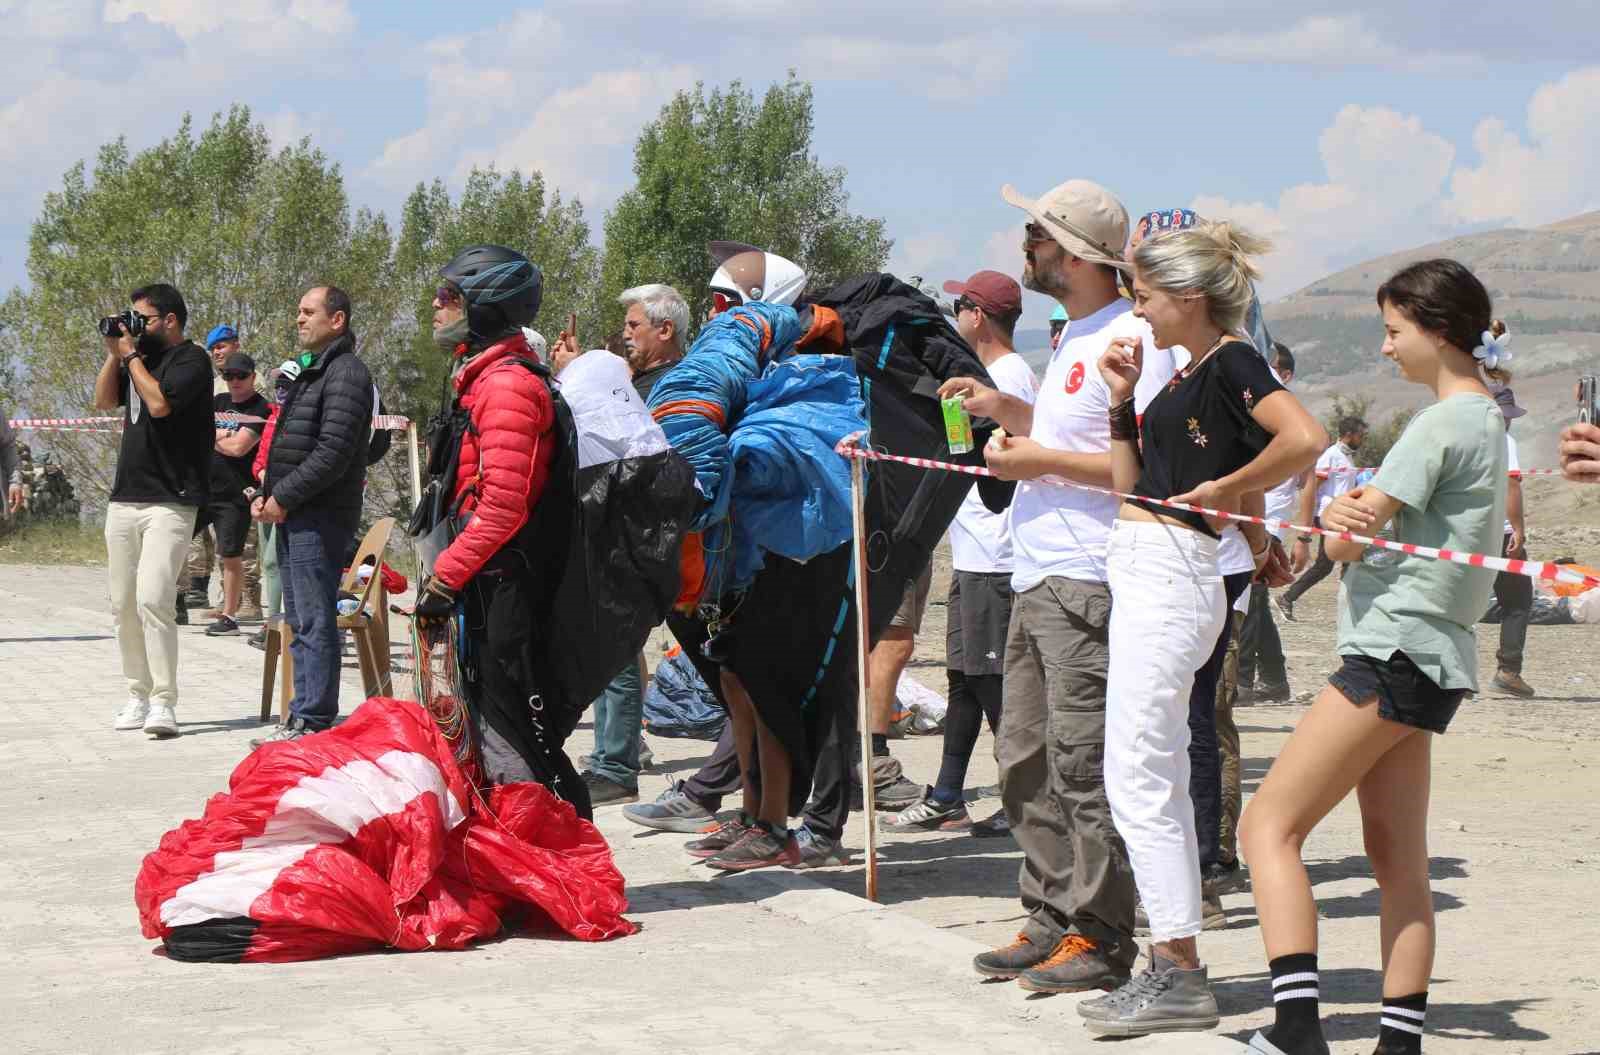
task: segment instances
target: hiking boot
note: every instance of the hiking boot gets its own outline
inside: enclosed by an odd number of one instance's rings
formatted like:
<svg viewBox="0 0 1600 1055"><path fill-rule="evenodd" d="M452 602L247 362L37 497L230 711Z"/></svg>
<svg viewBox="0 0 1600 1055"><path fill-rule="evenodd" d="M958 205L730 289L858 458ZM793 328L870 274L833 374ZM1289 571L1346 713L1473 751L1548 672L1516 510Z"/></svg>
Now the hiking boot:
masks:
<svg viewBox="0 0 1600 1055"><path fill-rule="evenodd" d="M175 605L175 624L181 626L185 626L189 625L188 607L185 600L185 595L182 591L177 594Z"/></svg>
<svg viewBox="0 0 1600 1055"><path fill-rule="evenodd" d="M1202 884L1201 913L1203 930L1222 929L1226 927L1226 915L1215 893L1207 893ZM1134 932L1136 936L1147 937L1151 934L1147 913L1141 899L1136 903Z"/></svg>
<svg viewBox="0 0 1600 1055"><path fill-rule="evenodd" d="M130 695L124 707L117 715L114 721L114 729L128 731L128 730L143 729L150 710L149 700Z"/></svg>
<svg viewBox="0 0 1600 1055"><path fill-rule="evenodd" d="M1526 683L1518 672L1507 671L1502 669L1497 672L1492 682L1494 687L1515 697L1522 698L1530 698L1536 696L1536 691Z"/></svg>
<svg viewBox="0 0 1600 1055"><path fill-rule="evenodd" d="M263 737L251 739L250 744L253 749L257 749L267 744L293 741L316 732L308 727L304 720L298 717L291 716L287 722L279 725L273 732Z"/></svg>
<svg viewBox="0 0 1600 1055"><path fill-rule="evenodd" d="M267 646L267 629L264 624L261 628L247 638L247 643L252 647L258 650L265 651Z"/></svg>
<svg viewBox="0 0 1600 1055"><path fill-rule="evenodd" d="M685 850L690 856L700 858L709 858L729 848L754 828L753 822L741 812L736 818L723 822L701 838L685 844Z"/></svg>
<svg viewBox="0 0 1600 1055"><path fill-rule="evenodd" d="M932 789L928 788L920 801L886 821L884 826L887 831L900 832L923 831L957 831L970 829L972 823L970 815L964 802L958 799L950 803L943 803L933 797Z"/></svg>
<svg viewBox="0 0 1600 1055"><path fill-rule="evenodd" d="M671 782L653 803L625 807L622 815L631 822L653 830L687 833L702 833L716 825L715 815L689 797L683 790L683 781Z"/></svg>
<svg viewBox="0 0 1600 1055"><path fill-rule="evenodd" d="M787 831L780 835L764 823L758 823L742 839L705 861L711 867L727 871L749 870L777 865L792 866L799 861L799 853L794 839Z"/></svg>
<svg viewBox="0 0 1600 1055"><path fill-rule="evenodd" d="M1249 885L1247 873L1240 863L1236 860L1230 865L1219 862L1213 863L1202 875L1202 893L1204 897L1216 898L1223 894L1235 893L1245 890Z"/></svg>
<svg viewBox="0 0 1600 1055"><path fill-rule="evenodd" d="M1077 934L1064 936L1047 959L1021 973L1018 983L1021 988L1040 993L1065 993L1096 989L1114 989L1128 980L1128 970L1118 968L1105 956L1103 944Z"/></svg>
<svg viewBox="0 0 1600 1055"><path fill-rule="evenodd" d="M581 776L589 791L591 806L597 806L636 802L639 796L637 788L631 788L586 769Z"/></svg>
<svg viewBox="0 0 1600 1055"><path fill-rule="evenodd" d="M874 802L876 810L900 812L918 803L923 797L924 786L916 784L905 778L901 764L890 755L880 755L873 758Z"/></svg>
<svg viewBox="0 0 1600 1055"><path fill-rule="evenodd" d="M147 735L155 739L168 739L177 737L179 733L173 705L164 703L155 703L150 706L148 714L142 728Z"/></svg>
<svg viewBox="0 0 1600 1055"><path fill-rule="evenodd" d="M840 847L838 839L814 833L808 826L804 824L793 832L797 855L796 860L786 866L795 870L845 866L849 863L849 853Z"/></svg>
<svg viewBox="0 0 1600 1055"><path fill-rule="evenodd" d="M1045 961L1050 956L1051 948L1034 944L1020 932L1013 943L976 956L972 962L976 972L986 977L1001 979L1013 979L1024 971Z"/></svg>
<svg viewBox="0 0 1600 1055"><path fill-rule="evenodd" d="M1292 698L1293 694L1289 684L1286 680L1282 682L1269 684L1265 683L1259 684L1253 693L1252 702L1258 705L1272 705L1288 703Z"/></svg>
<svg viewBox="0 0 1600 1055"><path fill-rule="evenodd" d="M234 617L241 623L257 624L264 621L265 615L261 602L261 589L259 583L252 586L248 585L244 588L241 604Z"/></svg>
<svg viewBox="0 0 1600 1055"><path fill-rule="evenodd" d="M225 615L219 615L213 623L207 627L205 633L209 636L233 636L239 633L238 623L233 619Z"/></svg>
<svg viewBox="0 0 1600 1055"><path fill-rule="evenodd" d="M982 820L973 822L970 832L973 836L986 838L1001 837L1010 837L1011 829L1007 815L1003 808L996 811L988 817Z"/></svg>
<svg viewBox="0 0 1600 1055"><path fill-rule="evenodd" d="M1196 1031L1214 1028L1219 1022L1218 1008L1209 987L1206 967L1185 971L1151 950L1149 967L1107 997L1079 1004L1078 1010L1090 1032L1114 1036L1139 1036L1159 1032Z"/></svg>
<svg viewBox="0 0 1600 1055"><path fill-rule="evenodd" d="M1294 602L1280 595L1273 599L1278 610L1285 620L1292 622L1297 621L1293 613Z"/></svg>

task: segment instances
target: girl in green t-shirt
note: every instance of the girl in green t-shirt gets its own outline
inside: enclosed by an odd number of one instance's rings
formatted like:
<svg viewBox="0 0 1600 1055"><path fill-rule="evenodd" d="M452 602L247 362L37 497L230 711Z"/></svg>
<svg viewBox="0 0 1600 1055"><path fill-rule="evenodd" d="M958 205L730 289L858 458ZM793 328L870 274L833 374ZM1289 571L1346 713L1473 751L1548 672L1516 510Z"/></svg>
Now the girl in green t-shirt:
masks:
<svg viewBox="0 0 1600 1055"><path fill-rule="evenodd" d="M1477 687L1473 623L1489 601L1493 571L1412 557L1366 562L1361 544L1328 539L1328 556L1353 563L1342 590L1338 647L1343 663L1302 719L1243 816L1240 838L1249 867L1273 982L1276 1024L1251 1038L1252 1051L1293 1055L1328 1052L1318 1017L1317 912L1299 850L1314 827L1354 789L1359 797L1366 848L1381 891L1381 942L1385 964L1378 1054L1411 1055L1420 1052L1435 936L1426 834L1432 733L1443 733L1463 698ZM1371 483L1337 499L1322 515L1325 527L1372 536L1389 526L1404 541L1471 552L1499 553L1507 479L1504 423L1487 386L1509 357L1485 287L1461 263L1444 259L1419 262L1395 274L1376 293L1387 333L1382 352L1408 380L1431 388L1438 401L1415 416Z"/></svg>

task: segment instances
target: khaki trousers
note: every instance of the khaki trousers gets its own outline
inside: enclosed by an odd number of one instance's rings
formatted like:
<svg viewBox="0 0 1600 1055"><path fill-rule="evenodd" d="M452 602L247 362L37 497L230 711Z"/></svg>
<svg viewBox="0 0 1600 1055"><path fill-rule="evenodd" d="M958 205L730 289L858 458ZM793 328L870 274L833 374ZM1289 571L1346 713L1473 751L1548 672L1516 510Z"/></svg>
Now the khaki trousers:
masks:
<svg viewBox="0 0 1600 1055"><path fill-rule="evenodd" d="M1021 900L1029 918L1022 932L1033 944L1049 948L1070 932L1103 943L1109 960L1130 967L1137 953L1133 940L1135 885L1125 845L1115 829L1105 791L1104 766L1110 591L1106 584L1052 577L1015 597L1006 642L1002 714L996 745L1002 799L1012 831L1024 854L1019 880Z"/></svg>
<svg viewBox="0 0 1600 1055"><path fill-rule="evenodd" d="M183 564L195 523L196 509L188 505L112 502L107 505L105 532L107 546L110 607L130 696L156 703L176 706L178 641L173 584Z"/></svg>

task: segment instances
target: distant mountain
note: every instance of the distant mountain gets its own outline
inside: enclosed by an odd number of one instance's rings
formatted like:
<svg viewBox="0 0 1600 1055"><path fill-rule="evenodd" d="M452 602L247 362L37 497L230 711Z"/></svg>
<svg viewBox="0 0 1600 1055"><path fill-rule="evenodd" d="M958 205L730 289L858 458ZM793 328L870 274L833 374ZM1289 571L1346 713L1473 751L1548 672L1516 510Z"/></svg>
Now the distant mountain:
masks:
<svg viewBox="0 0 1600 1055"><path fill-rule="evenodd" d="M1397 270L1418 260L1446 256L1467 264L1486 283L1494 299L1496 315L1505 320L1513 335L1514 368L1519 376L1533 376L1600 360L1600 214L1596 211L1541 228L1509 229L1468 235L1381 257L1331 275L1265 308L1273 336L1294 348L1302 380L1317 381L1370 373L1376 364L1383 333L1374 295L1379 285Z"/></svg>

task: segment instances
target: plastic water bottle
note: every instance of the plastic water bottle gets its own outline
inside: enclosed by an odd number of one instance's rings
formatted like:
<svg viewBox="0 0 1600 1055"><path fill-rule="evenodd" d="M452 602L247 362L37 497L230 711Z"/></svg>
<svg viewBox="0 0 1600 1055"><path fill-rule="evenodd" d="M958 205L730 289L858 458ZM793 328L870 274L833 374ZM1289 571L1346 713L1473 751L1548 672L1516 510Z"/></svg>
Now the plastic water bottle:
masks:
<svg viewBox="0 0 1600 1055"><path fill-rule="evenodd" d="M1391 568L1399 564L1406 557L1404 553L1375 546L1369 546L1362 552L1361 563L1374 570ZM1390 541L1397 541L1391 524L1386 526L1374 537Z"/></svg>
<svg viewBox="0 0 1600 1055"><path fill-rule="evenodd" d="M360 609L360 599L353 597L344 597L337 600L337 610L340 615L346 617L353 616Z"/></svg>

